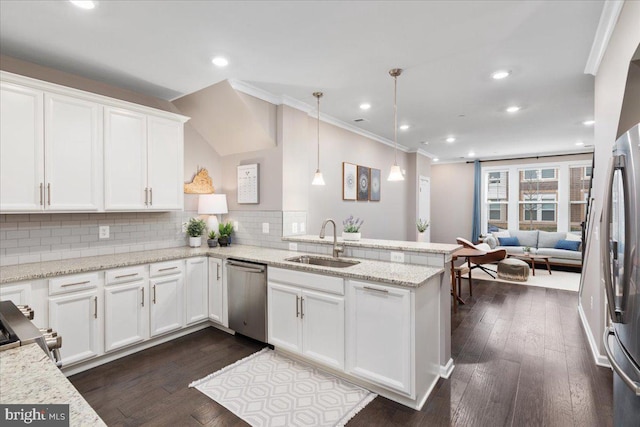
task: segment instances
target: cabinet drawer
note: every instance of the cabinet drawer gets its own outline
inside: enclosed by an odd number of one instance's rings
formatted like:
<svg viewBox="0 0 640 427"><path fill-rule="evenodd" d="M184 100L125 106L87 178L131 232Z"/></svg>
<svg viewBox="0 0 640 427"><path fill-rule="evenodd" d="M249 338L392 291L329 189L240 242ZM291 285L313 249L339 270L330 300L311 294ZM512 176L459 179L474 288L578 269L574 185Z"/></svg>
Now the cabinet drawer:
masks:
<svg viewBox="0 0 640 427"><path fill-rule="evenodd" d="M55 278L49 280L49 294L53 295L72 292L89 289L96 288L99 282L99 273L89 273L91 274L86 274L67 276Z"/></svg>
<svg viewBox="0 0 640 427"><path fill-rule="evenodd" d="M159 263L155 263L150 265L150 277L156 277L174 274L182 273L184 268L184 260L178 260L176 261L172 261Z"/></svg>
<svg viewBox="0 0 640 427"><path fill-rule="evenodd" d="M145 270L144 266L133 266L135 267L130 267L112 270L110 270L105 273L105 284L108 285L116 284L125 283L133 281L138 280L144 277Z"/></svg>
<svg viewBox="0 0 640 427"><path fill-rule="evenodd" d="M303 288L313 289L340 295L344 295L344 280L341 278L310 273L295 270L291 270L276 268L268 268L268 280L297 286Z"/></svg>

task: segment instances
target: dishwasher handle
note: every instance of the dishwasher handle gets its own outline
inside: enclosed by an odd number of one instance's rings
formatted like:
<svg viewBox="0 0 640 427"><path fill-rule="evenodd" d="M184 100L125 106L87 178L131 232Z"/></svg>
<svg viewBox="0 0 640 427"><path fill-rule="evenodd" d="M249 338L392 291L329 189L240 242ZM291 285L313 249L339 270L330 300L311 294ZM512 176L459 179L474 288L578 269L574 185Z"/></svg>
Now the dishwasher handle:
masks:
<svg viewBox="0 0 640 427"><path fill-rule="evenodd" d="M250 263L246 263L234 260L227 260L227 266L232 267L233 269L247 272L252 273L264 273L267 267L263 265L254 264Z"/></svg>

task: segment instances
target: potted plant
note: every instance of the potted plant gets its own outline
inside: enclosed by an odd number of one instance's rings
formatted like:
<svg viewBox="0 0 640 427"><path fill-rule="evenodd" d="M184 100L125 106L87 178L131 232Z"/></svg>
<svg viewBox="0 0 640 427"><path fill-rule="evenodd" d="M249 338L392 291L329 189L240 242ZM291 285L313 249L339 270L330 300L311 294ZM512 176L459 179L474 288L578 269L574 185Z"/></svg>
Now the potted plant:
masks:
<svg viewBox="0 0 640 427"><path fill-rule="evenodd" d="M219 224L219 234L218 243L219 243L221 247L225 247L229 245L230 243L230 236L233 231L233 225L230 221L225 224Z"/></svg>
<svg viewBox="0 0 640 427"><path fill-rule="evenodd" d="M191 218L187 224L187 233L189 237L189 247L200 247L202 243L201 237L206 229L206 224L204 220L197 218Z"/></svg>
<svg viewBox="0 0 640 427"><path fill-rule="evenodd" d="M351 215L343 221L343 231L342 236L344 241L356 241L361 239L360 227L363 225L364 221L359 218L354 220L353 215Z"/></svg>
<svg viewBox="0 0 640 427"><path fill-rule="evenodd" d="M427 237L426 238L425 231L428 229L429 225L430 225L428 221L420 219L418 219L417 223L416 221L416 226L419 233L418 237L418 241L421 242L425 242Z"/></svg>
<svg viewBox="0 0 640 427"><path fill-rule="evenodd" d="M213 248L217 246L216 235L215 229L208 232L208 239L207 241L208 247Z"/></svg>

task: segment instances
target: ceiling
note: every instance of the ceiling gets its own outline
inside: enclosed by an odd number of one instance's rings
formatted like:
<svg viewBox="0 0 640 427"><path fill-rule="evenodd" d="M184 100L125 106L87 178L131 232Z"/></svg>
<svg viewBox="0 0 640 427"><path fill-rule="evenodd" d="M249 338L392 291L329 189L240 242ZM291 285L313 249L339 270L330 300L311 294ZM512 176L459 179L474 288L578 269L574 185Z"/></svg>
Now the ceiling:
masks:
<svg viewBox="0 0 640 427"><path fill-rule="evenodd" d="M478 158L489 158L579 152L593 143L593 129L581 123L593 117L593 76L583 74L603 6L603 1L304 1L209 2L198 1L100 1L94 10L82 10L65 1L0 1L0 53L165 99L174 99L227 79L239 80L278 96L285 95L314 106L313 91L323 91L321 112L393 141L393 80L387 73L392 68L401 67L405 71L398 79L398 124L410 124L410 129L398 132L398 142L409 149L420 148L443 161L461 160L472 151ZM231 64L221 70L210 63L215 55L227 56ZM501 68L513 72L506 80L492 80L491 73ZM511 104L523 108L512 115L504 111ZM367 112L358 108L363 101L373 105ZM457 137L454 143L444 142L449 135ZM365 122L353 123L355 118L365 118Z"/></svg>

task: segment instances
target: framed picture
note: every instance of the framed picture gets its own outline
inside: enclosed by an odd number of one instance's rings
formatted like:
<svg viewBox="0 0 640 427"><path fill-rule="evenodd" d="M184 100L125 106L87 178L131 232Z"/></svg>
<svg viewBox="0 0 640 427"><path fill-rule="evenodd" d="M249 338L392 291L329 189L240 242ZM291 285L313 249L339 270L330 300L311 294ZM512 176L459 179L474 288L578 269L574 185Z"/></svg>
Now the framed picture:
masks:
<svg viewBox="0 0 640 427"><path fill-rule="evenodd" d="M362 166L357 166L357 175L358 179L357 198L358 201L365 201L369 200L369 191L370 187L369 182L369 168Z"/></svg>
<svg viewBox="0 0 640 427"><path fill-rule="evenodd" d="M248 165L243 165L237 166L237 204L259 204L259 164L250 164Z"/></svg>
<svg viewBox="0 0 640 427"><path fill-rule="evenodd" d="M343 162L343 200L356 200L357 192L357 166L351 163Z"/></svg>
<svg viewBox="0 0 640 427"><path fill-rule="evenodd" d="M380 193L381 181L380 176L381 172L379 169L375 169L371 168L370 171L370 177L369 181L370 189L369 201L380 201Z"/></svg>

